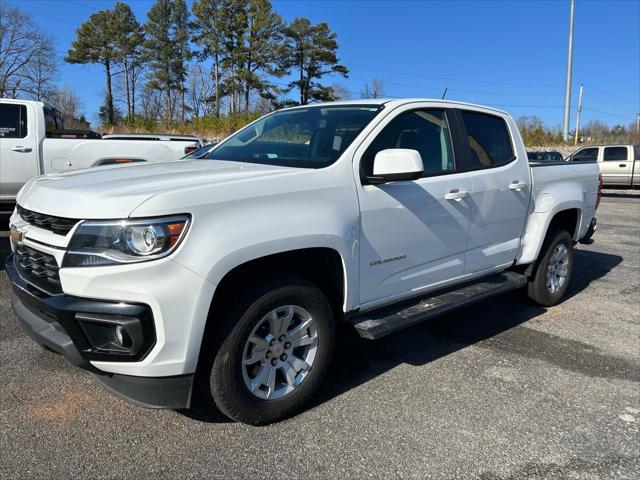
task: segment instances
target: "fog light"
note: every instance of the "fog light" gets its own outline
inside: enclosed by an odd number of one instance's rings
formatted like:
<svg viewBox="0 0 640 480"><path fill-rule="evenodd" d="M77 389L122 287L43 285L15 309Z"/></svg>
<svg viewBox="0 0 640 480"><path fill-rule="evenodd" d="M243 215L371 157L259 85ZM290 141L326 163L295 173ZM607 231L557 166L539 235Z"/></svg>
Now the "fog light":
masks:
<svg viewBox="0 0 640 480"><path fill-rule="evenodd" d="M142 347L144 343L142 327L139 319L135 317L113 316L107 316L91 314L77 313L76 317L89 342L95 351L125 354L135 354Z"/></svg>

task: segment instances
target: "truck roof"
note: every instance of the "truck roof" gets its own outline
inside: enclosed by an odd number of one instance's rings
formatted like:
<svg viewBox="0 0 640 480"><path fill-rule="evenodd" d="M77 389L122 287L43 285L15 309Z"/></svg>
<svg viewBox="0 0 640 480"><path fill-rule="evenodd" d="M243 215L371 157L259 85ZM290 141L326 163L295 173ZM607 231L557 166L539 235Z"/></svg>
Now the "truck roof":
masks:
<svg viewBox="0 0 640 480"><path fill-rule="evenodd" d="M316 103L291 107L286 109L292 109L316 106L333 106L382 105L399 106L407 104L420 102L423 103L429 103L446 104L453 107L457 106L462 107L471 107L480 109L493 111L508 116L508 112L488 106L459 101L430 98L377 98L375 99L368 99L348 100L329 102Z"/></svg>

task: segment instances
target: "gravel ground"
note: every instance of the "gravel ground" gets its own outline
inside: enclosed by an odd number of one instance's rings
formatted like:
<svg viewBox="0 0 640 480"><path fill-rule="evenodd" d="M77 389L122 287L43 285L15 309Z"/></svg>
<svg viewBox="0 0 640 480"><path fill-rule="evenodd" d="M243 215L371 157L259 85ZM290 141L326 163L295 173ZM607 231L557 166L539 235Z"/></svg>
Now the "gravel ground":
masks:
<svg viewBox="0 0 640 480"><path fill-rule="evenodd" d="M341 330L332 369L313 405L295 418L267 427L256 428L230 422L200 407L191 412L147 410L127 403L105 392L88 374L68 365L62 357L42 350L22 333L9 306L9 284L5 273L0 271L0 478L382 478L579 479L640 478L640 191L608 191L599 211L599 228L593 245L579 246L570 294L562 304L547 310L527 303L518 291L459 311L376 342L361 340L347 329ZM0 238L0 249L7 249L6 238Z"/></svg>

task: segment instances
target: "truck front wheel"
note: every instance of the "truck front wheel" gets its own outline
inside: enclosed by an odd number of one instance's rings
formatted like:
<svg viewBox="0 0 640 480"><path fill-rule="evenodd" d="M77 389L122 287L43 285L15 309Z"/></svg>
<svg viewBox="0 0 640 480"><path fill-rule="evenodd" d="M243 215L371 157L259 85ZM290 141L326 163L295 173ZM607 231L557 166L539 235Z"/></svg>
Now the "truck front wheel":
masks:
<svg viewBox="0 0 640 480"><path fill-rule="evenodd" d="M266 283L255 289L226 314L226 335L212 362L207 384L210 395L221 412L234 420L255 425L266 424L286 418L300 409L317 389L325 374L331 358L334 342L334 321L331 305L322 290L304 278L291 276Z"/></svg>
<svg viewBox="0 0 640 480"><path fill-rule="evenodd" d="M552 306L558 304L568 287L573 267L574 255L573 242L571 236L566 230L554 229L549 231L541 250L541 256L528 285L528 296L537 303L544 306Z"/></svg>

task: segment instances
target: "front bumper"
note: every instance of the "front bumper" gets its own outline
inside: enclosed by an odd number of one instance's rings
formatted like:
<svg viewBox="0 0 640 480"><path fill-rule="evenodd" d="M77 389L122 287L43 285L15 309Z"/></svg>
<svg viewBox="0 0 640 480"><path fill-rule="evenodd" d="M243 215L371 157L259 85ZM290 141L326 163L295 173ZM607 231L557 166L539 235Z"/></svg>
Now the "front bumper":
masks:
<svg viewBox="0 0 640 480"><path fill-rule="evenodd" d="M115 394L132 402L146 407L163 408L186 408L190 406L193 383L193 374L164 377L143 377L104 372L91 363L100 360L138 360L144 357L155 345L155 332L147 327L145 333L145 345L133 356L127 359L120 355L108 354L93 347L77 315L119 318L146 318L146 322L153 330L153 319L149 307L142 304L86 299L65 295L49 295L32 286L22 278L14 265L12 254L5 260L5 267L12 284L12 306L25 331L38 343L64 356L73 364L93 373L98 381Z"/></svg>

